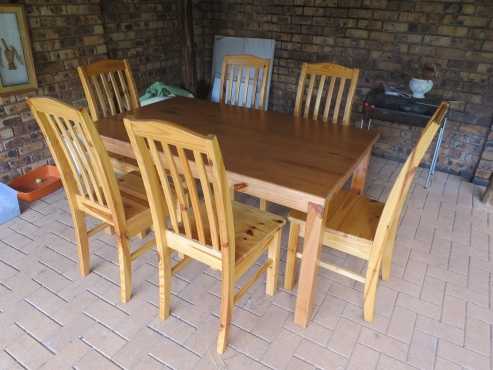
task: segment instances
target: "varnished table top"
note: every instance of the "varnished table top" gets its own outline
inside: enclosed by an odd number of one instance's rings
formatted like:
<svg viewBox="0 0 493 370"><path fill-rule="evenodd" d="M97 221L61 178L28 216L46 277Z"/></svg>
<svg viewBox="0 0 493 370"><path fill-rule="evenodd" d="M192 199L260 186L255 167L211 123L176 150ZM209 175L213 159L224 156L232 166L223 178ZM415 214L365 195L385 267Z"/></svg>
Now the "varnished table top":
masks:
<svg viewBox="0 0 493 370"><path fill-rule="evenodd" d="M134 157L123 123L124 116L145 120L161 120L170 121L203 134L213 134L218 137L228 175L234 178L234 181L249 179L271 187L290 190L290 197L299 196L306 199L298 205L284 204L305 211L305 202L315 202L321 205L330 192L339 190L350 177L360 162L368 155L379 136L376 131L352 127L327 124L317 121L295 117L291 114L247 109L208 102L203 100L177 97L140 108L131 112L99 120L96 124L108 151L131 158Z"/></svg>

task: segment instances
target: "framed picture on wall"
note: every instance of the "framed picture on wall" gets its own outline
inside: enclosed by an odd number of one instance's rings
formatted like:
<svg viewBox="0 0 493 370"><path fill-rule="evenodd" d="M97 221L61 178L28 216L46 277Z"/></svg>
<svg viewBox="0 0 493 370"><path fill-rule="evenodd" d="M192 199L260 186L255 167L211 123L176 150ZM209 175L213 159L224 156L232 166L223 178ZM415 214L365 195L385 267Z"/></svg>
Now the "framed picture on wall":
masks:
<svg viewBox="0 0 493 370"><path fill-rule="evenodd" d="M23 5L5 4L0 4L0 95L6 95L36 89L37 83L33 60L27 20Z"/></svg>

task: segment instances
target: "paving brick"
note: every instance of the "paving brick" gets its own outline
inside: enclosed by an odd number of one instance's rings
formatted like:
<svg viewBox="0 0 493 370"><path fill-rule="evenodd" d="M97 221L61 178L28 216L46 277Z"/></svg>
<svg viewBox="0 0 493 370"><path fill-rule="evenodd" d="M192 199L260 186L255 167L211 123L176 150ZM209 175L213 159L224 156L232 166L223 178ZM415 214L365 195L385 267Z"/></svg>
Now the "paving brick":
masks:
<svg viewBox="0 0 493 370"><path fill-rule="evenodd" d="M438 339L430 335L424 333L418 330L416 330L414 334L413 339L410 346L408 356L408 363L412 364L420 369L432 370L434 366L434 362L438 345Z"/></svg>
<svg viewBox="0 0 493 370"><path fill-rule="evenodd" d="M0 352L0 368L5 369L20 370L24 369L21 365L6 352L2 350Z"/></svg>
<svg viewBox="0 0 493 370"><path fill-rule="evenodd" d="M286 370L316 370L315 366L312 365L295 357L292 357L290 361L286 368Z"/></svg>
<svg viewBox="0 0 493 370"><path fill-rule="evenodd" d="M490 325L483 321L472 318L468 318L466 326L465 347L468 349L478 352L486 356L490 356L491 348L490 329Z"/></svg>
<svg viewBox="0 0 493 370"><path fill-rule="evenodd" d="M437 357L436 361L435 370L462 370L462 367L458 365L443 359L439 357Z"/></svg>
<svg viewBox="0 0 493 370"><path fill-rule="evenodd" d="M54 356L54 353L50 352L31 336L24 332L23 334L16 338L15 342L8 343L4 350L19 363L26 368L36 368L40 367Z"/></svg>
<svg viewBox="0 0 493 370"><path fill-rule="evenodd" d="M481 355L474 352L461 347L455 345L446 341L441 341L438 350L438 356L449 360L452 362L462 366L462 367L480 370L484 370L489 369L489 358Z"/></svg>
<svg viewBox="0 0 493 370"><path fill-rule="evenodd" d="M456 326L460 328L464 328L465 324L466 310L466 302L458 298L452 296L446 295L444 301L442 319L443 322L453 326Z"/></svg>
<svg viewBox="0 0 493 370"><path fill-rule="evenodd" d="M405 361L407 355L408 347L406 344L385 335L369 329L363 328L359 339L359 343L367 346L377 351L388 355L396 359L403 361Z"/></svg>
<svg viewBox="0 0 493 370"><path fill-rule="evenodd" d="M481 320L486 322L491 325L493 324L493 311L491 311L487 309L473 304L469 304L468 307L468 313L467 311L468 317L469 317Z"/></svg>
<svg viewBox="0 0 493 370"><path fill-rule="evenodd" d="M118 370L121 368L98 352L96 350L92 349L85 354L74 366L75 369L79 370L86 370L99 368L102 369L114 370Z"/></svg>
<svg viewBox="0 0 493 370"><path fill-rule="evenodd" d="M342 316L360 325L377 331L382 333L386 333L390 320L386 317L376 314L374 319L372 322L368 322L363 319L363 313L361 308L348 304L345 309Z"/></svg>
<svg viewBox="0 0 493 370"><path fill-rule="evenodd" d="M346 302L331 295L327 295L326 299L325 299L316 313L313 320L317 323L330 329L335 329L338 322L340 316L347 304Z"/></svg>
<svg viewBox="0 0 493 370"><path fill-rule="evenodd" d="M386 355L382 354L379 361L377 366L377 370L413 370L417 369L415 367L396 360Z"/></svg>
<svg viewBox="0 0 493 370"><path fill-rule="evenodd" d="M96 324L81 337L81 340L85 343L94 348L99 352L110 358L124 346L128 342L126 340L112 331L105 327L100 324Z"/></svg>
<svg viewBox="0 0 493 370"><path fill-rule="evenodd" d="M312 364L318 368L327 369L343 369L346 364L346 360L344 357L337 354L336 353L307 340L303 340L298 348L296 352L296 356L305 361Z"/></svg>
<svg viewBox="0 0 493 370"><path fill-rule="evenodd" d="M250 333L236 327L232 326L231 328L230 343L231 347L237 351L243 353L252 358L258 361L260 361L267 351L269 346L268 342Z"/></svg>
<svg viewBox="0 0 493 370"><path fill-rule="evenodd" d="M395 307L393 315L389 327L388 331L388 335L394 338L406 343L410 343L414 331L414 327L416 319L416 313L400 307Z"/></svg>
<svg viewBox="0 0 493 370"><path fill-rule="evenodd" d="M158 317L148 324L148 327L160 333L164 336L171 337L178 343L183 344L196 330L193 326L173 316L169 316L166 320L162 320Z"/></svg>
<svg viewBox="0 0 493 370"><path fill-rule="evenodd" d="M423 332L435 337L449 341L458 345L462 346L464 342L464 330L424 316L418 315L418 318L416 322L416 328Z"/></svg>
<svg viewBox="0 0 493 370"><path fill-rule="evenodd" d="M454 296L468 302L474 303L476 305L487 308L489 305L489 301L487 296L483 293L479 293L473 290L466 288L462 287L458 287L452 284L448 283L447 288L446 294L449 295Z"/></svg>
<svg viewBox="0 0 493 370"><path fill-rule="evenodd" d="M415 312L422 315L430 317L430 318L439 319L441 313L440 307L424 301L418 299L408 295L401 293L398 297L396 305Z"/></svg>
<svg viewBox="0 0 493 370"><path fill-rule="evenodd" d="M438 306L442 306L443 299L445 292L445 284L443 281L427 276L426 276L424 280L423 288L422 289L420 298L424 301L432 303Z"/></svg>
<svg viewBox="0 0 493 370"><path fill-rule="evenodd" d="M277 338L281 332L284 325L287 319L292 317L290 313L274 305L271 306L265 313L262 317L255 320L252 327L251 332L269 342L273 342Z"/></svg>
<svg viewBox="0 0 493 370"><path fill-rule="evenodd" d="M331 339L328 344L328 348L346 357L350 357L359 336L361 327L357 324L348 320L344 319L340 319L334 332Z"/></svg>
<svg viewBox="0 0 493 370"><path fill-rule="evenodd" d="M467 277L461 274L456 273L452 271L445 270L445 269L432 266L431 265L428 271L428 275L437 279L454 284L455 285L465 287L467 283Z"/></svg>
<svg viewBox="0 0 493 370"><path fill-rule="evenodd" d="M286 369L293 360L293 356L297 348L302 341L302 337L287 330L283 330L269 348L262 359L262 363L264 363L268 366L277 369Z"/></svg>
<svg viewBox="0 0 493 370"><path fill-rule="evenodd" d="M357 344L354 350L347 368L349 370L371 370L375 369L380 355L379 353L365 346Z"/></svg>
<svg viewBox="0 0 493 370"><path fill-rule="evenodd" d="M45 370L60 369L69 368L79 361L92 349L79 340L75 340L67 345L50 360L43 365L40 369Z"/></svg>

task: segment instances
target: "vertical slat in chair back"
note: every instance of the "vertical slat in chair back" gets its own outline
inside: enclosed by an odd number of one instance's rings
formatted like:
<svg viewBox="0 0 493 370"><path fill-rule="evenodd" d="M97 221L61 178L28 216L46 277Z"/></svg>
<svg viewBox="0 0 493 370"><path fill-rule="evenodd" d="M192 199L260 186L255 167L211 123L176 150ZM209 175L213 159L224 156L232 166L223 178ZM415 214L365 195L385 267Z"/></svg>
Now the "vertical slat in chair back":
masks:
<svg viewBox="0 0 493 370"><path fill-rule="evenodd" d="M400 217L417 170L422 160L444 120L449 107L449 103L443 102L436 111L424 129L415 147L409 155L400 172L391 190L387 199L377 228L370 255L367 274L367 281L379 278L380 267L385 249L389 243L393 243L398 225L400 221Z"/></svg>
<svg viewBox="0 0 493 370"><path fill-rule="evenodd" d="M244 107L264 110L269 76L269 71L271 62L270 59L264 59L249 55L231 55L224 57L221 74L220 93L219 101L227 104Z"/></svg>
<svg viewBox="0 0 493 370"><path fill-rule="evenodd" d="M359 70L349 68L335 64L323 63L309 64L305 62L302 66L296 97L294 112L295 116L317 120L321 118L324 122L328 122L346 125L350 124L351 112L352 104L358 81L359 74Z"/></svg>
<svg viewBox="0 0 493 370"><path fill-rule="evenodd" d="M28 103L42 131L59 170L62 178L67 197L72 204L82 208L89 213L93 212L106 219L109 224L117 223L114 217L124 220L124 211L120 201L116 201L120 195L116 179L111 166L110 160L97 131L86 110L79 110L55 99L42 97L28 99Z"/></svg>
<svg viewBox="0 0 493 370"><path fill-rule="evenodd" d="M130 66L126 60L101 60L89 65L78 67L78 71L82 84L92 118L96 120L134 109L139 107L139 102L135 83Z"/></svg>
<svg viewBox="0 0 493 370"><path fill-rule="evenodd" d="M234 231L232 207L224 164L217 139L200 135L165 121L136 121L125 119L125 124L131 143L136 155L148 196L154 225L166 225L166 216L169 216L170 231L179 236L199 242L201 246L208 247L212 250L221 250L227 246L234 259ZM165 243L166 238L159 226L155 226L157 239Z"/></svg>

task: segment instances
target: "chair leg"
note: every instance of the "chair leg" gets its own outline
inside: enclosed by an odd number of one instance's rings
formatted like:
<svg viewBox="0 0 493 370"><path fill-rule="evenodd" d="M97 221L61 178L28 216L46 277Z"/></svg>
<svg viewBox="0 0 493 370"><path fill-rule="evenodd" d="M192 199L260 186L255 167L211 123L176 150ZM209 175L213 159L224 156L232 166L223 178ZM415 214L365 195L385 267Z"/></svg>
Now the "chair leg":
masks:
<svg viewBox="0 0 493 370"><path fill-rule="evenodd" d="M296 262L296 257L300 225L297 223L291 223L290 225L288 245L287 248L287 258L285 271L284 288L287 290L292 290L294 285L294 273Z"/></svg>
<svg viewBox="0 0 493 370"><path fill-rule="evenodd" d="M367 280L365 284L364 291L364 320L368 322L372 322L374 318L375 303L377 286L379 281L380 271L381 264L379 263L373 267L369 266L369 273L367 273Z"/></svg>
<svg viewBox="0 0 493 370"><path fill-rule="evenodd" d="M171 249L167 247L159 247L159 288L160 312L159 312L161 321L168 318L170 314L171 288L172 275L171 256Z"/></svg>
<svg viewBox="0 0 493 370"><path fill-rule="evenodd" d="M266 291L266 295L273 296L277 290L279 270L280 258L281 231L281 229L275 233L271 242L268 249L268 258L272 261L267 271Z"/></svg>
<svg viewBox="0 0 493 370"><path fill-rule="evenodd" d="M266 211L267 209L267 201L264 199L260 198L259 201L259 209L263 211Z"/></svg>
<svg viewBox="0 0 493 370"><path fill-rule="evenodd" d="M223 270L222 283L222 298L221 302L220 323L220 328L218 337L217 348L217 353L223 353L225 350L228 344L231 320L234 303L234 279L232 271L230 272Z"/></svg>
<svg viewBox="0 0 493 370"><path fill-rule="evenodd" d="M387 242L383 253L382 264L382 280L389 280L391 271L392 263L393 252L395 243L395 237L397 225L392 227L390 233L389 238Z"/></svg>
<svg viewBox="0 0 493 370"><path fill-rule="evenodd" d="M82 276L87 276L90 271L89 239L88 241L87 227L85 221L85 216L83 212L76 210L72 212L74 224L75 232L77 243L77 250L79 258L79 262L80 272Z"/></svg>
<svg viewBox="0 0 493 370"><path fill-rule="evenodd" d="M120 292L121 298L121 302L124 303L128 302L131 296L132 292L132 276L131 261L129 241L124 237L117 237L117 244L119 261L120 277L120 281L121 287Z"/></svg>

